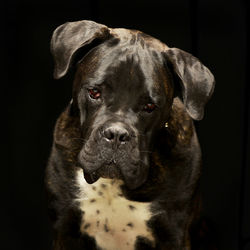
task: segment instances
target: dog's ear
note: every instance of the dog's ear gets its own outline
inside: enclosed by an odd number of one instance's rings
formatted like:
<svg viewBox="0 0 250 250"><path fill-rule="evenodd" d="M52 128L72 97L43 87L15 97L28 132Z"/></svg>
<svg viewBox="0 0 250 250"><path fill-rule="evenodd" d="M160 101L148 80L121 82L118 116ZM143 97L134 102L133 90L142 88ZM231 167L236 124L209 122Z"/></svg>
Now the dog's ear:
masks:
<svg viewBox="0 0 250 250"><path fill-rule="evenodd" d="M168 67L171 68L175 75L179 78L181 97L188 113L194 120L202 120L204 113L204 107L207 102L213 93L215 82L213 74L209 70L209 69L202 64L197 58L190 54L184 51L177 48L168 48L164 53L166 57Z"/></svg>
<svg viewBox="0 0 250 250"><path fill-rule="evenodd" d="M93 21L84 20L82 21L72 22L68 22L56 28L56 29L53 33L51 41L51 52L54 58L55 64L54 74L54 78L58 79L64 76L67 72L77 51L81 48L88 44L92 43L95 39L104 40L109 37L109 30L107 26L93 22Z"/></svg>

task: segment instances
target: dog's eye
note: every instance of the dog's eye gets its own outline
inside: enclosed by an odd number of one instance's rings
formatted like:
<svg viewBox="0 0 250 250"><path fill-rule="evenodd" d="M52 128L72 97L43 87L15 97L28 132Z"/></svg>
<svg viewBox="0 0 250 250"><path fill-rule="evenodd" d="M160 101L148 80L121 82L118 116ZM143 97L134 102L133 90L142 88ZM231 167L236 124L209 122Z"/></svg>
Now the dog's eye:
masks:
<svg viewBox="0 0 250 250"><path fill-rule="evenodd" d="M98 89L94 88L92 89L88 89L89 96L93 99L97 99L101 97L101 93Z"/></svg>
<svg viewBox="0 0 250 250"><path fill-rule="evenodd" d="M149 113L150 113L155 110L156 106L154 103L149 103L145 105L143 109L145 111Z"/></svg>

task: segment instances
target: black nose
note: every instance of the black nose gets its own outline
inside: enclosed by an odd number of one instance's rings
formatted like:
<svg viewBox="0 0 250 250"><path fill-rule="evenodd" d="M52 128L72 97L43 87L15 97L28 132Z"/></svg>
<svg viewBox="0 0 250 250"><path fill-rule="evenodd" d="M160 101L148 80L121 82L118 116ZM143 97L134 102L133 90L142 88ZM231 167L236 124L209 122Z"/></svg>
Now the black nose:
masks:
<svg viewBox="0 0 250 250"><path fill-rule="evenodd" d="M122 144L128 141L129 141L130 137L128 132L125 128L118 126L111 126L104 130L104 138L108 141L113 143Z"/></svg>

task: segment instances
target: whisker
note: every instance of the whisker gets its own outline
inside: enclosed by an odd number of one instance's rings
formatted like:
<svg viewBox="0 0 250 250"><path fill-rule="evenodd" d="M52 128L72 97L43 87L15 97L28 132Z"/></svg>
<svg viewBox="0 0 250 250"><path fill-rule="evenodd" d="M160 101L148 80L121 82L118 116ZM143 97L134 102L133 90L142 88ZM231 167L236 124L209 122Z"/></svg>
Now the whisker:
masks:
<svg viewBox="0 0 250 250"><path fill-rule="evenodd" d="M85 143L87 142L87 140L80 138L69 138L73 140L78 140Z"/></svg>
<svg viewBox="0 0 250 250"><path fill-rule="evenodd" d="M138 135L143 136L145 137L146 135L139 132L138 131Z"/></svg>
<svg viewBox="0 0 250 250"><path fill-rule="evenodd" d="M141 159L138 159L139 162L143 163L143 165L145 165L145 161L144 163Z"/></svg>
<svg viewBox="0 0 250 250"><path fill-rule="evenodd" d="M145 153L154 153L151 151L140 151L138 152Z"/></svg>

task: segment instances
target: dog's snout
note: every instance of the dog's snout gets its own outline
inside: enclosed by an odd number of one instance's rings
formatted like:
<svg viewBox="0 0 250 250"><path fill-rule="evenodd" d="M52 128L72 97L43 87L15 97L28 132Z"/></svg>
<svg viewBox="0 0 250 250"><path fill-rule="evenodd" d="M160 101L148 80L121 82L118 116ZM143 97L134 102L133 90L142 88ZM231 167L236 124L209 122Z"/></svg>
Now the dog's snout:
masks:
<svg viewBox="0 0 250 250"><path fill-rule="evenodd" d="M125 128L118 126L111 126L107 128L106 128L103 133L105 139L110 142L113 143L121 144L126 142L129 141L130 137L129 133Z"/></svg>

